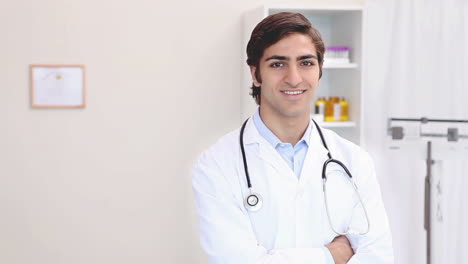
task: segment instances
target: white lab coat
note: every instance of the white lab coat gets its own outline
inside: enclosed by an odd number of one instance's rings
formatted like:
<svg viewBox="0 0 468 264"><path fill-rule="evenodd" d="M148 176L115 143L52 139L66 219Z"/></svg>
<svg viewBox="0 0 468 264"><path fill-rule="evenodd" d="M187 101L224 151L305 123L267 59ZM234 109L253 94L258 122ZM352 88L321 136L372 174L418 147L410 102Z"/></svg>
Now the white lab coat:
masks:
<svg viewBox="0 0 468 264"><path fill-rule="evenodd" d="M275 149L260 135L251 118L247 123L244 133L244 143L252 185L255 191L263 197L263 206L258 212L250 212L245 209L243 202L248 193L239 142L240 128L223 137L200 157L194 168L192 181L199 221L201 244L209 259L209 263L256 264L325 264L324 245L330 243L336 235L330 228L325 211L321 174L323 164L327 158L327 151L323 146L316 128L312 125L310 143L299 179ZM344 163L352 173L370 217L370 232L364 236L352 235L347 236L354 250L355 254L348 263L376 264L393 263L392 241L387 218L372 161L367 153L354 144L340 137L330 130L322 129L326 142L334 158ZM355 224L350 222L357 200L349 181L345 180L343 172L332 163L328 170L332 172L327 186L330 208L340 208L330 215L335 226L342 229ZM365 218L360 210L360 216L354 216L352 222L359 222L360 230L365 229Z"/></svg>

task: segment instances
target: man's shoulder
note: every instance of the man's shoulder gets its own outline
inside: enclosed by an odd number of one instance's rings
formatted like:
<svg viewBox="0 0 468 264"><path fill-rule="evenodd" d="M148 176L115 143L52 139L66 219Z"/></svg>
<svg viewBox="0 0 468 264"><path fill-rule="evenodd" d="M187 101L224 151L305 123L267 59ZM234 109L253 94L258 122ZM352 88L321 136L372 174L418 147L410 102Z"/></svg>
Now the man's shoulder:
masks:
<svg viewBox="0 0 468 264"><path fill-rule="evenodd" d="M213 144L200 154L199 158L197 163L204 162L215 162L221 165L223 163L234 160L233 157L238 153L239 149L239 137L240 129L238 128L231 131L220 138Z"/></svg>
<svg viewBox="0 0 468 264"><path fill-rule="evenodd" d="M226 195L226 190L230 190L233 186L237 186L238 181L236 176L237 174L237 166L239 159L237 158L240 154L239 135L239 128L226 134L220 138L212 145L198 156L194 164L192 171L192 183L199 188L211 189L215 194L212 195Z"/></svg>
<svg viewBox="0 0 468 264"><path fill-rule="evenodd" d="M204 152L208 152L213 153L217 155L225 155L232 154L231 152L238 150L239 146L239 142L240 128L231 131L218 139L215 143L208 147L208 149Z"/></svg>

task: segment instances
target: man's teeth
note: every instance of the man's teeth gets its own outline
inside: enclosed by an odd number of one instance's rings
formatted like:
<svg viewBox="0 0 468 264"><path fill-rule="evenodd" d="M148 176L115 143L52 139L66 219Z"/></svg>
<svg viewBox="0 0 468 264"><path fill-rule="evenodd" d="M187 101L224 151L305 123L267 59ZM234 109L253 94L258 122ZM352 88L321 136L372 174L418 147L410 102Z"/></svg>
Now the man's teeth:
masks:
<svg viewBox="0 0 468 264"><path fill-rule="evenodd" d="M284 93L290 95L294 95L301 94L305 91L301 90L303 91L281 91Z"/></svg>

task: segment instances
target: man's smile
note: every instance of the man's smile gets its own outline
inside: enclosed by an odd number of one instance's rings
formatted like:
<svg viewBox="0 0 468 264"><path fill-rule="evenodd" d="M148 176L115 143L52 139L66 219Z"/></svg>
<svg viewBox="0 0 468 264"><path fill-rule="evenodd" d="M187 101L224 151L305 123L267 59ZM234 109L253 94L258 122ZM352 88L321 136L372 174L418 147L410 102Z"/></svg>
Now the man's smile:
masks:
<svg viewBox="0 0 468 264"><path fill-rule="evenodd" d="M298 95L302 94L307 90L281 90L282 93L288 95Z"/></svg>

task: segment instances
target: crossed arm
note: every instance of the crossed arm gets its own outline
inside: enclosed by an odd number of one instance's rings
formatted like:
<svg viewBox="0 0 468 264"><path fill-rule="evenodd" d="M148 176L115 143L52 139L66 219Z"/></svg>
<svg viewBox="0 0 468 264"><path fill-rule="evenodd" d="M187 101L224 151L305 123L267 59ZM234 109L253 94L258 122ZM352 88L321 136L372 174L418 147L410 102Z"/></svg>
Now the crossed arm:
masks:
<svg viewBox="0 0 468 264"><path fill-rule="evenodd" d="M232 194L231 185L224 176L220 167L213 167L213 161L205 162L208 157L204 156L198 163L194 170L192 181L196 207L198 212L201 244L209 259L209 263L216 264L236 264L240 263L253 264L282 264L286 263L301 264L328 264L324 247L310 248L286 248L269 250L258 244L248 216L241 208ZM336 264L348 263L353 264L393 264L393 252L389 227L372 164L370 160L363 164L369 172L370 177L360 180L367 181L366 188L360 190L364 201L369 211L369 216L372 223L371 230L366 236L338 236L329 244L324 246L328 248Z"/></svg>

